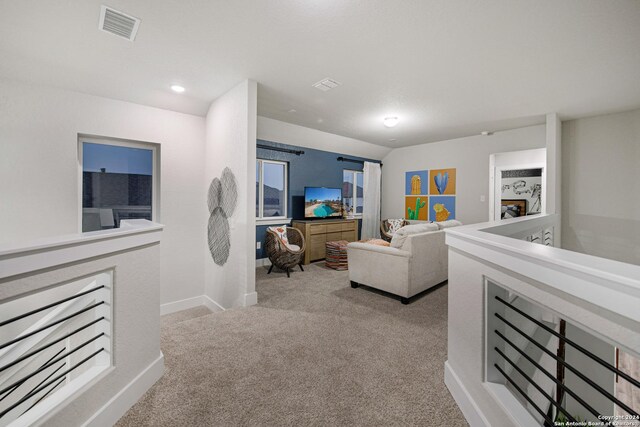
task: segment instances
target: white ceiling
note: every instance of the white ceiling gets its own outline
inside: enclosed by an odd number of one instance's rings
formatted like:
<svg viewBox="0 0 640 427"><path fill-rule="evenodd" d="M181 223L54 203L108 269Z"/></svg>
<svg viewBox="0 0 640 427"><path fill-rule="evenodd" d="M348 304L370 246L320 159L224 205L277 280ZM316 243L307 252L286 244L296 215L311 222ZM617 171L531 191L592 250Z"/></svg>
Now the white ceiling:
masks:
<svg viewBox="0 0 640 427"><path fill-rule="evenodd" d="M397 147L540 123L547 112L557 112L566 119L640 107L640 0L597 0L431 0L217 0L106 0L105 4L143 19L134 43L97 30L101 1L92 0L56 1L28 0L0 0L0 76L204 116L211 101L246 77L259 81L259 115L391 147ZM311 86L327 76L341 82L342 86L325 93ZM392 130L382 126L382 117L396 114L401 122ZM188 88L184 95L173 94L168 87L177 82Z"/></svg>

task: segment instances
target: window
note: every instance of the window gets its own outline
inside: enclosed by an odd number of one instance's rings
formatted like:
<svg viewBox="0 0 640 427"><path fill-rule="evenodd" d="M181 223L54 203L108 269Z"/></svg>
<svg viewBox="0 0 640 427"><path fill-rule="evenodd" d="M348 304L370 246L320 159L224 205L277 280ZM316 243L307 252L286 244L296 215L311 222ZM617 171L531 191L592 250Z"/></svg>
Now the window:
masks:
<svg viewBox="0 0 640 427"><path fill-rule="evenodd" d="M363 171L343 170L343 203L345 211L348 216L361 216L363 212Z"/></svg>
<svg viewBox="0 0 640 427"><path fill-rule="evenodd" d="M287 200L288 196L287 181L287 162L257 159L256 164L256 215L257 219L271 219L286 218L287 214Z"/></svg>
<svg viewBox="0 0 640 427"><path fill-rule="evenodd" d="M154 220L156 216L156 188L155 181L156 149L154 145L129 142L112 141L108 140L103 141L79 138L79 158L81 163L82 185L82 203L81 228L83 232L119 228L121 220L132 219L141 219Z"/></svg>

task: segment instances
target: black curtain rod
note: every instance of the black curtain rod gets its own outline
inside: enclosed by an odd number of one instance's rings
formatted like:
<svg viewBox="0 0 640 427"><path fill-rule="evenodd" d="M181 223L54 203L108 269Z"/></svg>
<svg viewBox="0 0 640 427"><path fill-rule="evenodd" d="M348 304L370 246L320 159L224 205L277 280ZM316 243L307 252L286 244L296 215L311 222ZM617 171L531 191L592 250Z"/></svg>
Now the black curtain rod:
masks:
<svg viewBox="0 0 640 427"><path fill-rule="evenodd" d="M364 165L365 162L361 160L347 158L340 156L342 157L337 157L337 160L340 161L345 162L349 162L356 163ZM383 164L381 162L379 163L382 168Z"/></svg>
<svg viewBox="0 0 640 427"><path fill-rule="evenodd" d="M257 148L265 149L269 150L282 152L294 154L297 156L299 156L305 152L301 150L295 150L284 148L270 146L261 144L257 144Z"/></svg>

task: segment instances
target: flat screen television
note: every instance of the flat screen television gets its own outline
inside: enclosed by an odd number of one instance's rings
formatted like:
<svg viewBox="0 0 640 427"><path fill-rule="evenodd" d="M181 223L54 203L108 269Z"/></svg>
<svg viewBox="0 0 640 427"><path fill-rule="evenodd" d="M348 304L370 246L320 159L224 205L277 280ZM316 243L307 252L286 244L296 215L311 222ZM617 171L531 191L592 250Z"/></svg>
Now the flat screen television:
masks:
<svg viewBox="0 0 640 427"><path fill-rule="evenodd" d="M341 210L342 202L342 189L338 188L314 187L305 187L305 219L339 218L342 216Z"/></svg>

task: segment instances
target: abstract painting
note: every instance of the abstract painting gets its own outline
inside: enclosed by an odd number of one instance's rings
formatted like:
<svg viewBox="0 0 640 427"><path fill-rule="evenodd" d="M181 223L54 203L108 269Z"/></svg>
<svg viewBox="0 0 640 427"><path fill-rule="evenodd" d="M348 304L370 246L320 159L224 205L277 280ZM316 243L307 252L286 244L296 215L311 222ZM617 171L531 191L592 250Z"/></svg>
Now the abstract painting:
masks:
<svg viewBox="0 0 640 427"><path fill-rule="evenodd" d="M410 171L405 173L405 195L428 195L428 190L429 170L422 170L420 171Z"/></svg>
<svg viewBox="0 0 640 427"><path fill-rule="evenodd" d="M456 200L455 196L429 196L429 219L437 222L456 219Z"/></svg>
<svg viewBox="0 0 640 427"><path fill-rule="evenodd" d="M429 177L429 195L456 195L456 168L449 168L447 169L438 169L430 170Z"/></svg>
<svg viewBox="0 0 640 427"><path fill-rule="evenodd" d="M411 220L419 220L428 221L428 202L429 196L406 196L405 199L405 218Z"/></svg>

